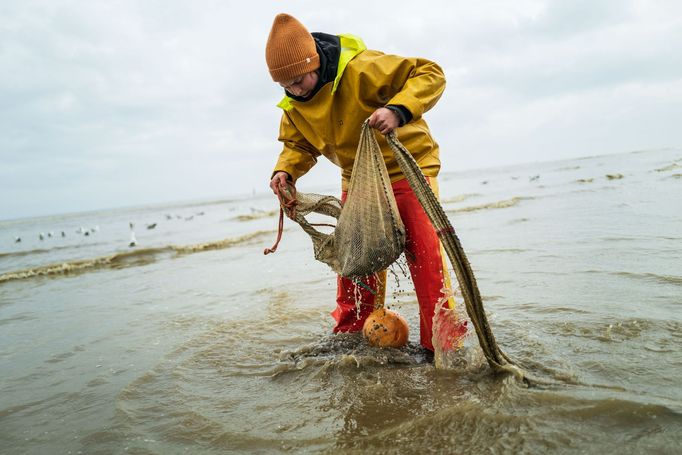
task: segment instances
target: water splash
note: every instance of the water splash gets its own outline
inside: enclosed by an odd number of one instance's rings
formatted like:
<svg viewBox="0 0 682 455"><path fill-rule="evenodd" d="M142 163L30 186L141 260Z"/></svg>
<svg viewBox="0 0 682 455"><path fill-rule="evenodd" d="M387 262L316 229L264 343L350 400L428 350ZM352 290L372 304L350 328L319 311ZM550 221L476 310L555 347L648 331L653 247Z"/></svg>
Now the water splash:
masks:
<svg viewBox="0 0 682 455"><path fill-rule="evenodd" d="M434 362L437 369L451 369L455 367L460 368L462 365L462 356L460 352L464 345L464 341L468 333L468 321L457 310L457 306L450 308L449 303L450 299L458 300L454 294L458 293L458 289L454 291L444 287L441 291L442 296L436 306L433 317L432 324L433 329L432 338L432 342L434 349Z"/></svg>

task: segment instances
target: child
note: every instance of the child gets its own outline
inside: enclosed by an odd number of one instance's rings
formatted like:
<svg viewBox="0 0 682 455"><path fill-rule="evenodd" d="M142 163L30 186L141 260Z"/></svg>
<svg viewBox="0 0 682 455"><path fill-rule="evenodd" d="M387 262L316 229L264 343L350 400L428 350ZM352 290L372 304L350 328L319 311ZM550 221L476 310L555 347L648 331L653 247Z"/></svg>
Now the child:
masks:
<svg viewBox="0 0 682 455"><path fill-rule="evenodd" d="M266 45L266 60L272 79L285 89L285 96L278 106L283 109L279 135L283 148L271 178L270 186L276 195L289 182L294 183L314 165L321 154L342 169L342 200L345 200L362 124L368 117L370 125L384 135L396 129L400 140L414 157L433 189L437 192L436 178L440 168L439 150L422 115L436 104L444 90L445 80L442 70L436 63L420 58L406 58L366 49L362 40L352 35L311 34L298 20L288 14L278 14L275 19ZM450 288L438 237L427 216L396 163L385 139L382 135L378 138L391 181L398 208L406 230L406 255L420 308L420 343L432 352L432 325L435 307L446 298L442 289ZM336 321L334 333L360 331L366 318L373 310L375 297L364 286L356 287L349 279L338 277L337 306L332 315ZM365 282L370 289L383 289L384 285L371 276ZM355 302L358 294L362 303L358 313ZM382 293L375 298L385 298Z"/></svg>

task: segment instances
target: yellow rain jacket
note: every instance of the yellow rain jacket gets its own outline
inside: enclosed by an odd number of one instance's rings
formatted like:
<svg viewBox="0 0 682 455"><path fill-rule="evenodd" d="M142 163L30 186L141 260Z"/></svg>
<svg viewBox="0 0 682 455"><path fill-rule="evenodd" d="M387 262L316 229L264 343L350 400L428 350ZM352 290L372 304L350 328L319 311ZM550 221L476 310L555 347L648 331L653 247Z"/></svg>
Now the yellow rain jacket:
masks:
<svg viewBox="0 0 682 455"><path fill-rule="evenodd" d="M309 100L298 101L286 96L278 105L283 111L278 139L284 144L273 174L281 170L289 174L294 182L303 175L316 163L319 156L323 155L342 169L342 189L346 190L351 174L362 124L376 109L389 105L402 105L412 114L412 120L396 130L399 139L414 157L426 177L437 177L440 167L439 150L422 115L436 104L444 90L445 80L442 69L435 63L424 59L400 57L366 49L362 40L351 35L339 35L341 50L336 79L326 84ZM379 134L377 136L392 183L404 178L384 137Z"/></svg>

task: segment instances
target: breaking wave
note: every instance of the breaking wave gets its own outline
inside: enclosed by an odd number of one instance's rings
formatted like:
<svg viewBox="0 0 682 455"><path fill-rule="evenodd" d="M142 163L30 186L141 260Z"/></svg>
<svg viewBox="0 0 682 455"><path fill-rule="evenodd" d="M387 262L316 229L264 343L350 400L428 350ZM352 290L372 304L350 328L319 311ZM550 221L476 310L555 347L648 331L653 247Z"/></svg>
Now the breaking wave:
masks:
<svg viewBox="0 0 682 455"><path fill-rule="evenodd" d="M622 277L635 280L639 280L653 282L660 284L669 285L682 286L682 276L645 272L641 273L622 271L616 272L612 272L600 270L588 270L584 273L593 274L608 274L614 276Z"/></svg>
<svg viewBox="0 0 682 455"><path fill-rule="evenodd" d="M256 212L249 214L245 214L239 215L234 218L235 220L245 222L243 221L248 221L276 216L279 212L279 209L275 210L269 211Z"/></svg>
<svg viewBox="0 0 682 455"><path fill-rule="evenodd" d="M465 212L471 212L490 209L509 208L517 205L523 200L527 200L534 199L531 197L513 197L513 198L489 203L480 205L464 207L452 209L447 210L448 213Z"/></svg>
<svg viewBox="0 0 682 455"><path fill-rule="evenodd" d="M228 238L220 240L190 245L169 245L160 247L140 249L103 256L47 265L28 269L9 272L0 275L0 284L7 282L26 279L41 276L49 276L80 273L101 268L123 268L144 265L154 262L162 258L213 250L218 250L240 245L270 235L275 231L259 231L234 238Z"/></svg>
<svg viewBox="0 0 682 455"><path fill-rule="evenodd" d="M86 243L74 245L69 245L57 246L49 248L40 248L29 250L13 252L4 253L0 252L0 259L15 257L34 256L32 255L49 254L55 251L66 250L75 250L81 248L89 248L95 246L105 245L105 242L99 242L97 243Z"/></svg>
<svg viewBox="0 0 682 455"><path fill-rule="evenodd" d="M677 276L664 274L648 273L619 272L613 272L614 275L629 278L640 280L651 281L663 284L682 286L682 276Z"/></svg>
<svg viewBox="0 0 682 455"><path fill-rule="evenodd" d="M677 163L670 164L670 165L655 169L656 172L664 172L671 171L679 169L682 169L682 165L681 165Z"/></svg>
<svg viewBox="0 0 682 455"><path fill-rule="evenodd" d="M452 197L441 199L440 202L441 204L458 203L470 198L480 196L480 194L476 193L467 193L465 194L460 194Z"/></svg>

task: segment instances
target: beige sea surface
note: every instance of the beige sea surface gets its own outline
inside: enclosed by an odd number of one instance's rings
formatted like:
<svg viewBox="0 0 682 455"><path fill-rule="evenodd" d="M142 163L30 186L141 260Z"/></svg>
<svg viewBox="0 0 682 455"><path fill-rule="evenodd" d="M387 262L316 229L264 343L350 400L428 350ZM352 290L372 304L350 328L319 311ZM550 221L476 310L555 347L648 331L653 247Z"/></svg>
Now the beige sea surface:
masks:
<svg viewBox="0 0 682 455"><path fill-rule="evenodd" d="M548 384L529 388L512 377L492 374L471 335L449 368L436 369L418 348L418 304L410 281L398 264L389 275L388 305L405 316L412 328L409 345L401 350L370 348L359 335L331 335L336 276L314 259L309 238L288 220L277 254L262 255L275 239L277 205L272 195L0 221L0 454L342 453L679 453L682 441L682 204L679 174L682 150L670 149L444 174L439 178L443 203L474 269L493 331L503 352ZM132 222L138 245L128 247Z"/></svg>

